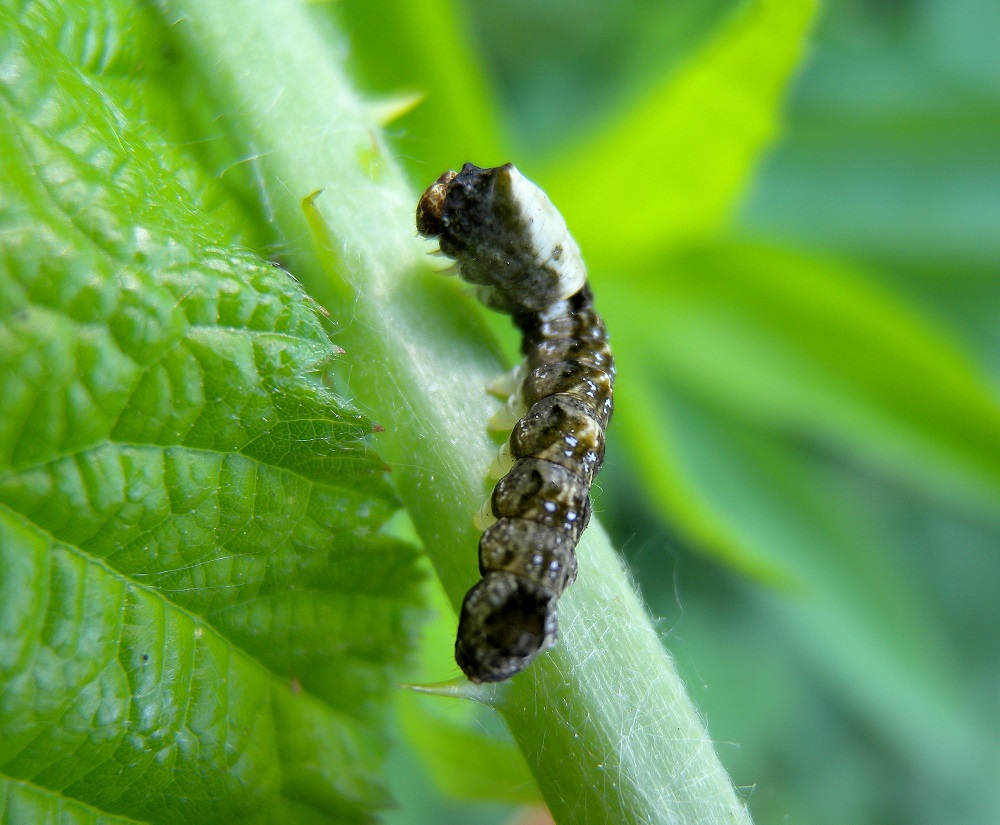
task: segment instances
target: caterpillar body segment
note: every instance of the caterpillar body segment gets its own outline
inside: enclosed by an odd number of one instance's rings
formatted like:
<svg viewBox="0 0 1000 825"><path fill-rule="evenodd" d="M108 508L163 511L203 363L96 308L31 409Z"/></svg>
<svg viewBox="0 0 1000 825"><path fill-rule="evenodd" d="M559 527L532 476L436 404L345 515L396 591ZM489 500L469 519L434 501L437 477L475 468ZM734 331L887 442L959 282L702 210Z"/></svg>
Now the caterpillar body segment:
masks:
<svg viewBox="0 0 1000 825"><path fill-rule="evenodd" d="M523 364L489 388L511 397L490 423L490 428L514 429L490 470L500 476L489 502L477 516L477 524L485 530L479 542L480 581L465 595L456 640L456 661L473 682L496 682L512 677L557 641L557 599L577 575L575 548L591 516L590 488L604 458L604 432L612 413L615 369L605 327L595 309L580 251L561 216L542 191L510 165L484 169L467 163L460 172L447 171L421 196L416 215L418 232L439 241L441 252L457 261L461 278L477 285L477 295L487 306L510 315L522 335Z"/></svg>

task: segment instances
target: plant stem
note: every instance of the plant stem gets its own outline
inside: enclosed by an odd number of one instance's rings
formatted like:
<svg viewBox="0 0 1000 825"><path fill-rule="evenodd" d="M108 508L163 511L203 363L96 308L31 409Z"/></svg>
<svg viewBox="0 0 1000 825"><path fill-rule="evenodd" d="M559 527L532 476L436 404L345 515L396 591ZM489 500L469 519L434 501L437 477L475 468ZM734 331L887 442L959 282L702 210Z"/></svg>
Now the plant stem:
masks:
<svg viewBox="0 0 1000 825"><path fill-rule="evenodd" d="M271 210L292 271L342 325L336 340L347 349L357 399L387 429L376 442L454 606L478 577L476 558L477 535L470 518L487 492L484 474L496 448L483 431L490 409L481 388L502 369L497 352L470 304L450 283L428 270L413 228L414 197L361 100L356 96L304 8L295 2L240 0L162 0L182 53L196 64L236 138L259 167L262 211ZM511 682L490 692L524 752L555 818L562 823L729 823L750 821L602 529L594 522L580 545L580 575L560 603L562 639L556 649ZM318 245L302 210L302 199L324 187L315 204L325 218L329 235ZM444 170L428 170L429 180Z"/></svg>

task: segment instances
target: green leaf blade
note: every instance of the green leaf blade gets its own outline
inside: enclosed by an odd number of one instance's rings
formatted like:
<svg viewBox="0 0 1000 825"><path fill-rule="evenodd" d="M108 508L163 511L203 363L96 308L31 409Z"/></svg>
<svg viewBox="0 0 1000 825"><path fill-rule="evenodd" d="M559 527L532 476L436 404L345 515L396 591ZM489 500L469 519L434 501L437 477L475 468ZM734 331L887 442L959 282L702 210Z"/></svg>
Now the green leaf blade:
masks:
<svg viewBox="0 0 1000 825"><path fill-rule="evenodd" d="M761 0L744 5L678 73L667 76L642 101L605 131L587 138L552 159L543 177L547 191L564 212L589 260L596 263L638 258L720 230L742 193L759 157L775 136L786 86L799 61L818 6L815 0Z"/></svg>
<svg viewBox="0 0 1000 825"><path fill-rule="evenodd" d="M415 602L413 548L380 534L398 503L384 478L385 464L365 441L376 426L328 388L323 373L341 351L330 344L314 305L288 275L231 242L231 232L198 210L199 196L183 187L203 174L188 161L153 151L144 128L134 129L101 80L83 73L38 32L67 25L66 50L81 48L61 10L32 6L21 23L3 11L0 143L7 161L0 176L0 388L5 406L0 435L0 781L17 791L28 783L40 793L39 812L54 798L62 810L112 814L159 822L256 820L365 821L388 800L378 769L383 750L384 698L393 679L391 666L407 652ZM366 675L352 694L341 687L345 673ZM372 572L388 567L394 574L373 583Z"/></svg>
<svg viewBox="0 0 1000 825"><path fill-rule="evenodd" d="M756 245L722 244L688 251L649 267L643 281L641 304L611 281L605 291L623 314L644 320L643 325L625 325L621 345L624 359L643 359L718 404L771 427L836 444L900 479L950 501L994 513L1000 490L1000 405L980 371L942 330L891 294L871 285L848 266L818 258ZM653 331L642 338L635 336L639 328Z"/></svg>
<svg viewBox="0 0 1000 825"><path fill-rule="evenodd" d="M0 820L4 825L25 822L61 825L132 825L139 820L106 814L86 805L68 800L63 797L27 783L0 777Z"/></svg>

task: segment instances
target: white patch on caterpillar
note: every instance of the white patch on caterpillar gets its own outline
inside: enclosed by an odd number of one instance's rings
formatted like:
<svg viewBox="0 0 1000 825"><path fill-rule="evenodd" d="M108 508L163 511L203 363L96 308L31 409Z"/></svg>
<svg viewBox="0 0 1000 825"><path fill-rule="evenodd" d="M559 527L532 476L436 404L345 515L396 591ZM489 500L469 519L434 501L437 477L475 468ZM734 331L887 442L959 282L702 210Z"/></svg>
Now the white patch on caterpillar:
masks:
<svg viewBox="0 0 1000 825"><path fill-rule="evenodd" d="M570 233L563 217L542 190L511 165L504 170L508 176L512 202L518 209L522 220L527 229L525 245L530 251L537 265L555 272L558 278L558 301L576 294L587 282L587 274L580 250Z"/></svg>
<svg viewBox="0 0 1000 825"><path fill-rule="evenodd" d="M569 309L567 300L560 300L550 305L543 310L539 311L538 315L540 320L547 322L567 314ZM524 368L524 363L521 368Z"/></svg>

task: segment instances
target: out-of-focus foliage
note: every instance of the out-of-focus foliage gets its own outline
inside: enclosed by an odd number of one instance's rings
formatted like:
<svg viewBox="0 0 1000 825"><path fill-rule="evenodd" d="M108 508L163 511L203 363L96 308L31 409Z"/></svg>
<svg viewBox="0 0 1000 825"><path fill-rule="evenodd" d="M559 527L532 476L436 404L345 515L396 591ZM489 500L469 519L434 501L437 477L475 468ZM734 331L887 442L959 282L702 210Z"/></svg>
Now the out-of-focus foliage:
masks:
<svg viewBox="0 0 1000 825"><path fill-rule="evenodd" d="M458 56L448 92L422 74L431 117L399 121L397 142L419 185L467 159L486 164L513 159L548 191L579 236L620 359L618 403L598 511L610 522L695 689L723 754L759 822L995 822L1000 815L1000 610L1000 403L997 385L1000 339L1000 15L988 0L839 0L827 3L808 49L801 46L811 7L792 3L470 3L461 12L472 22L437 29L435 59ZM409 62L378 51L370 42L353 56L363 81L385 91L403 86ZM458 75L470 94L492 87L500 114L463 114ZM361 29L360 2L344 2L339 13ZM787 107L785 83L804 55ZM754 161L773 138L775 145L759 170ZM499 136L487 133L498 119L508 126Z"/></svg>

